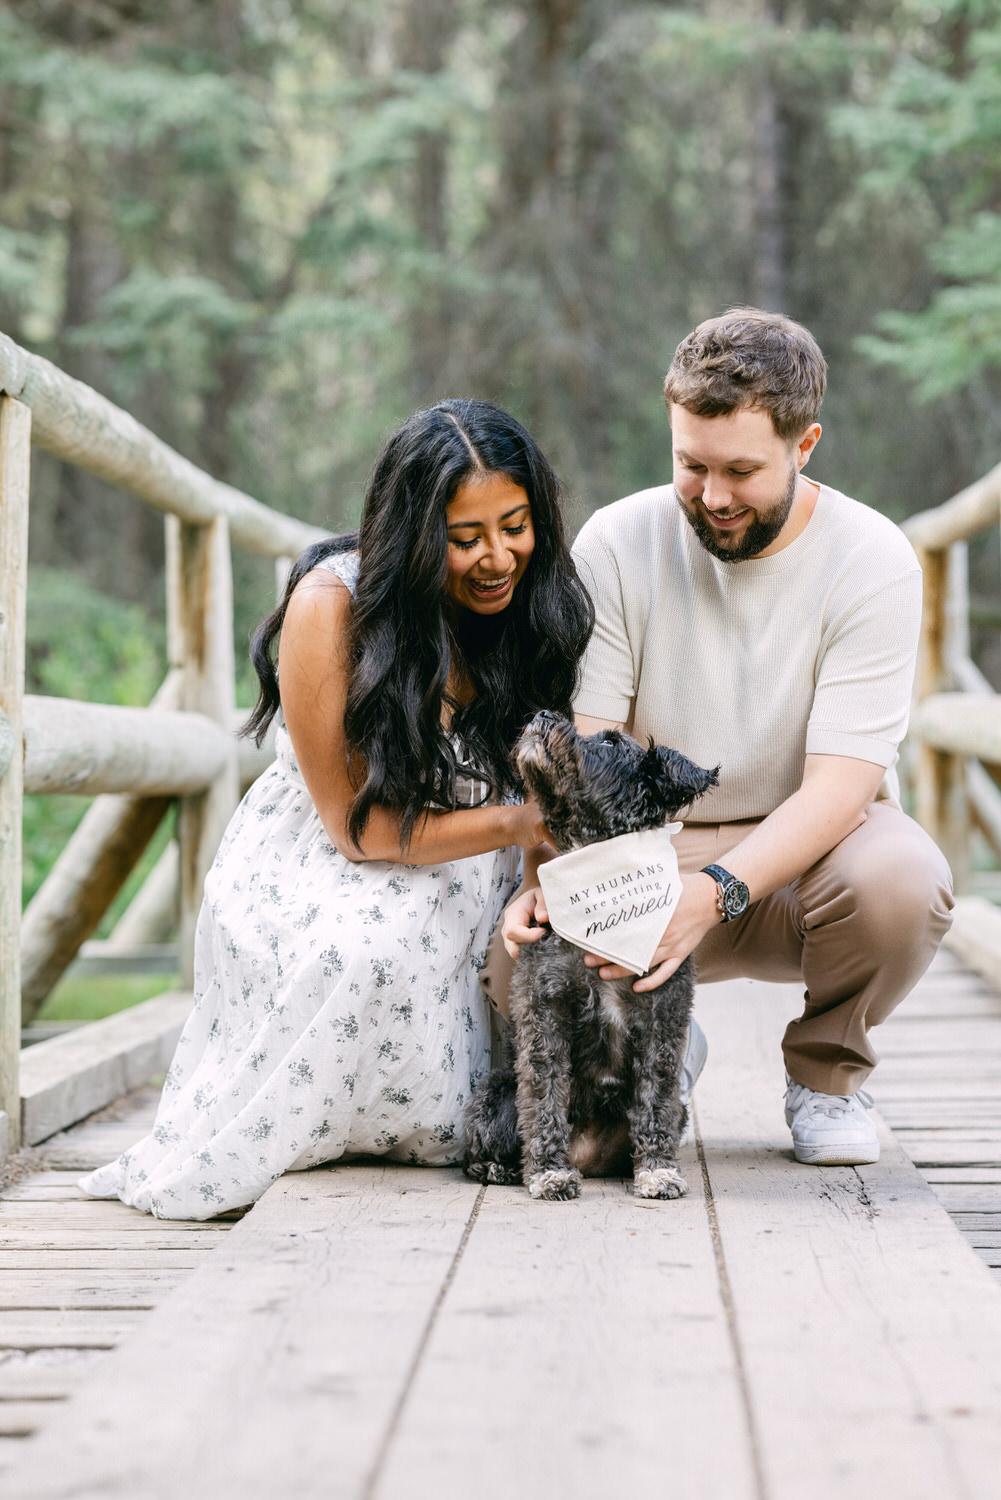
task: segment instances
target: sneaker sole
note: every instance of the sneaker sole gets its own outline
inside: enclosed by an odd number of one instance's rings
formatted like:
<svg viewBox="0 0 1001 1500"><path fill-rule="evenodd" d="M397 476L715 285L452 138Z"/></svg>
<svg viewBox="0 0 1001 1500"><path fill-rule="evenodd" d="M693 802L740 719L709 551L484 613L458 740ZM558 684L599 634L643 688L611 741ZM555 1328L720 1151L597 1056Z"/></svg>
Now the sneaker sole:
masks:
<svg viewBox="0 0 1001 1500"><path fill-rule="evenodd" d="M689 1031L684 1062L688 1068L691 1084L683 1098L687 1111L686 1123L679 1140L679 1146L689 1145L693 1137L692 1094L706 1063L708 1052L707 1038L692 1015L689 1025Z"/></svg>
<svg viewBox="0 0 1001 1500"><path fill-rule="evenodd" d="M802 1164L825 1166L853 1166L875 1164L879 1161L880 1149L878 1145L874 1147L829 1146L803 1147L794 1144L794 1152L796 1161Z"/></svg>
<svg viewBox="0 0 1001 1500"><path fill-rule="evenodd" d="M704 1068L708 1054L708 1044L704 1032L692 1016L690 1020L688 1037L683 1062L683 1069L686 1067L691 1080L686 1097L689 1101Z"/></svg>

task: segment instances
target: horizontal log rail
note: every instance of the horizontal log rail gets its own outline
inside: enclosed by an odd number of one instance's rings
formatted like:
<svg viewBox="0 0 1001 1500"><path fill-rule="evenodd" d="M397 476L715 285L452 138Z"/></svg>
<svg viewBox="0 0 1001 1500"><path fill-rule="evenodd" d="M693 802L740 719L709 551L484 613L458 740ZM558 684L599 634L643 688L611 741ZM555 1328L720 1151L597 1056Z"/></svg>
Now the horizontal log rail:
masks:
<svg viewBox="0 0 1001 1500"><path fill-rule="evenodd" d="M940 506L913 515L903 523L903 530L917 551L944 551L954 543L967 540L1001 521L1001 463L984 476Z"/></svg>
<svg viewBox="0 0 1001 1500"><path fill-rule="evenodd" d="M933 749L953 755L973 756L982 761L1001 765L1001 696L988 697L960 692L942 692L923 699L913 710L910 729Z"/></svg>
<svg viewBox="0 0 1001 1500"><path fill-rule="evenodd" d="M166 719L166 704L155 703L151 706L158 715L151 728L145 723L146 708L129 708L28 695L23 700L27 722L23 725L25 792L92 795L104 791L160 791L160 781L147 782L131 768L128 754L121 758L119 775L110 756L97 767L94 781L84 784L86 773L72 763L62 784L56 784L60 762L71 761L82 744L77 735L81 723L90 733L91 755L99 756L111 730L123 730L133 743L126 748L133 756ZM253 740L239 737L247 713L239 709L232 717L231 733L237 740L237 761L241 790L245 790L264 771L274 758L273 727L259 747ZM167 721L182 741L186 738L185 723L190 731L201 733L207 721L217 744L220 733L228 745L228 738L215 722L181 710ZM0 708L0 778L5 774L13 756L16 736L7 715ZM197 775L178 780L177 792L200 789ZM159 744L155 745L153 754L161 761Z"/></svg>
<svg viewBox="0 0 1001 1500"><path fill-rule="evenodd" d="M148 796L187 795L204 791L225 767L232 739L215 721L191 712L113 706L29 695L24 698L24 792L88 795L117 792Z"/></svg>
<svg viewBox="0 0 1001 1500"><path fill-rule="evenodd" d="M172 514L191 525L203 525L222 515L227 518L232 540L252 553L278 558L297 554L312 542L327 535L322 530L272 509L235 488L216 480L177 453L124 411L86 385L0 334L0 389L29 408L32 415L32 442L64 461L81 467L164 513Z"/></svg>

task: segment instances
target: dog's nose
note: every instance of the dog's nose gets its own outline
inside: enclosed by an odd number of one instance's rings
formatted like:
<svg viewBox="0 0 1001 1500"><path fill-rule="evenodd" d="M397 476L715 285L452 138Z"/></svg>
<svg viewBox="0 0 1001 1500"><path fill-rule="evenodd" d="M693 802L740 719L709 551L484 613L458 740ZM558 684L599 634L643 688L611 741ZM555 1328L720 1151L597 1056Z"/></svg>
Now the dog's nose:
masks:
<svg viewBox="0 0 1001 1500"><path fill-rule="evenodd" d="M532 722L532 727L539 728L554 723L559 716L551 710L541 709L535 715Z"/></svg>

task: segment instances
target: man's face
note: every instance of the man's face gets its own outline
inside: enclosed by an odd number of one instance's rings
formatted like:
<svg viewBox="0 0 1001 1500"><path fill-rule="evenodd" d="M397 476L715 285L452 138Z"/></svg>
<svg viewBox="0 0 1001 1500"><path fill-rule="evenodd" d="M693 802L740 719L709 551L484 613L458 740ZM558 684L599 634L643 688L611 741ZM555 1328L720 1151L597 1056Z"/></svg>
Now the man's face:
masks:
<svg viewBox="0 0 1001 1500"><path fill-rule="evenodd" d="M801 469L820 436L820 424L812 424L798 440L787 441L776 434L769 412L747 407L722 417L700 417L675 404L670 408L674 461L673 481L679 502L702 545L717 558L730 562L770 555L783 549L807 526L816 498L815 488L800 477Z"/></svg>

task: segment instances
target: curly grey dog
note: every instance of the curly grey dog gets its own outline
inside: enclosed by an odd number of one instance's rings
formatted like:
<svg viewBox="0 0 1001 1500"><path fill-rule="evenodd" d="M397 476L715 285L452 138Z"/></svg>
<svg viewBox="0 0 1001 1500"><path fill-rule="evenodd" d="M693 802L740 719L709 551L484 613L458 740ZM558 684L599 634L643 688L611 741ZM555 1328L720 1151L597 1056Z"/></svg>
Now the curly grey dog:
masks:
<svg viewBox="0 0 1001 1500"><path fill-rule="evenodd" d="M688 1190L675 1156L688 1118L678 1092L694 990L694 969L689 959L659 989L639 995L632 990L633 976L606 982L584 965L584 952L551 930L544 937L521 948L511 987L515 1066L495 1069L478 1085L467 1110L465 1171L483 1182L526 1182L532 1197L559 1200L580 1195L583 1163L593 1176L621 1169L632 1150L636 1194L650 1198L674 1198ZM660 827L716 782L716 772L700 768L675 751L652 744L646 749L627 734L609 730L585 738L563 717L542 711L531 721L513 752L526 789L537 799L559 853L624 834Z"/></svg>

